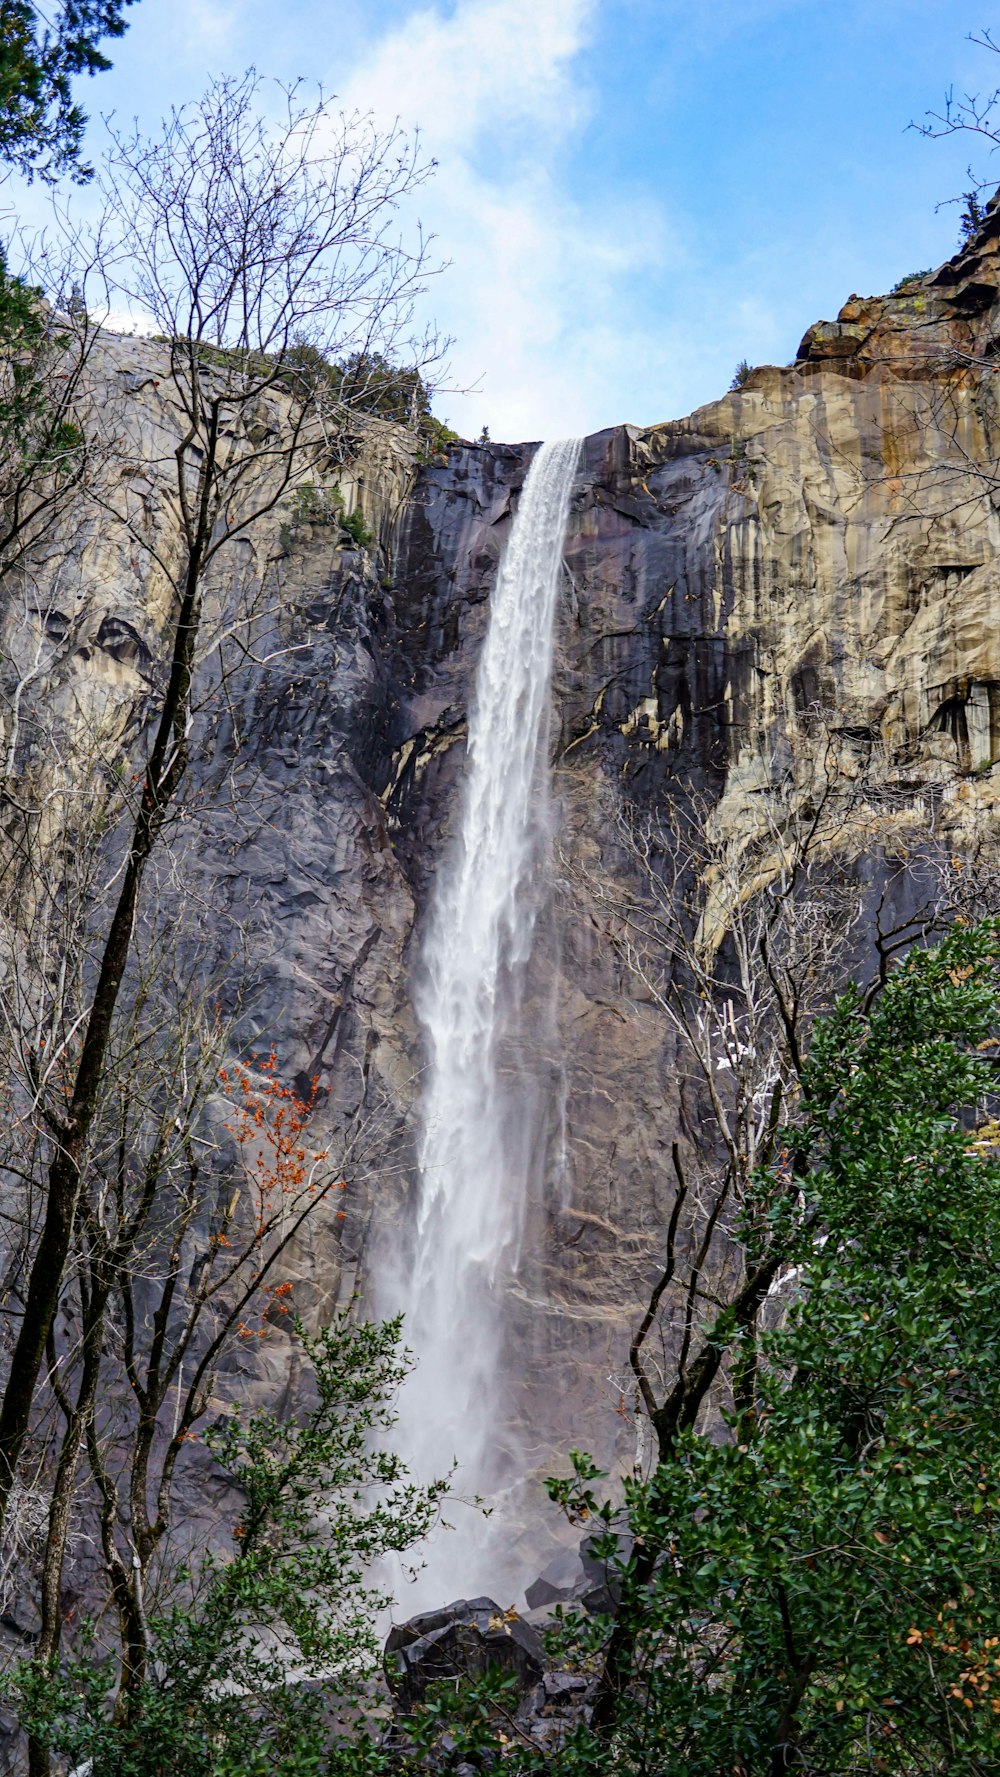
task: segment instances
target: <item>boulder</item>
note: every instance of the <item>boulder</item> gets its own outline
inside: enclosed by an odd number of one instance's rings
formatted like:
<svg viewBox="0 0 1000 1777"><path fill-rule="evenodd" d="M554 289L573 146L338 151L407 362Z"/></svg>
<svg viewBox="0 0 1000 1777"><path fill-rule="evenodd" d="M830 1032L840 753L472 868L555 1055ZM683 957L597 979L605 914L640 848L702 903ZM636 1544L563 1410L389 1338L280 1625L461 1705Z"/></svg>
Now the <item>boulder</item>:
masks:
<svg viewBox="0 0 1000 1777"><path fill-rule="evenodd" d="M437 1681L482 1676L490 1666L515 1675L526 1693L541 1680L545 1663L541 1637L513 1610L504 1610L492 1599L480 1597L470 1600L460 1599L437 1611L423 1613L392 1629L385 1645L383 1668L396 1707L405 1712L422 1702L430 1685Z"/></svg>
<svg viewBox="0 0 1000 1777"><path fill-rule="evenodd" d="M539 1576L526 1588L525 1597L530 1610L535 1611L561 1603L577 1602L581 1599L588 1582L579 1551L574 1549L567 1549L559 1552L547 1565Z"/></svg>
<svg viewBox="0 0 1000 1777"><path fill-rule="evenodd" d="M614 1614L620 1600L620 1580L617 1563L627 1560L632 1544L632 1536L626 1528L611 1530L618 1544L618 1559L608 1562L594 1553L595 1544L610 1532L588 1533L577 1548L561 1551L526 1589L525 1597L530 1611L548 1610L558 1604L577 1604L591 1614Z"/></svg>

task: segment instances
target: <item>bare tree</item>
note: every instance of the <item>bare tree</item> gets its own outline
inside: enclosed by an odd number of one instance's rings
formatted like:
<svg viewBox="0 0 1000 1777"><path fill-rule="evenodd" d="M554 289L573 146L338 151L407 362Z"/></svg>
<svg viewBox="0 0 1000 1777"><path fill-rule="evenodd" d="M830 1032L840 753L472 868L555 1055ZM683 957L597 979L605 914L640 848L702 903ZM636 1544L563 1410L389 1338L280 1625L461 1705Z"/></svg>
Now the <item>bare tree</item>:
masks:
<svg viewBox="0 0 1000 1777"><path fill-rule="evenodd" d="M105 1640L119 1661L118 1710L124 1716L146 1677L150 1648L151 1567L159 1559L161 1595L182 1558L166 1546L176 1500L177 1470L215 1396L220 1366L243 1340L253 1344L296 1303L285 1266L309 1221L363 1161L374 1134L370 1120L359 1114L334 1152L310 1133L316 1093L304 1101L278 1077L274 1054L227 1062L235 1031L213 1010L218 983L209 977L196 987L190 963L173 981L147 947L141 991L116 1026L115 1052L92 1133L59 1337L49 1334L47 1378L63 1421L51 1480L40 1582L41 1627L34 1657L39 1668L53 1661L63 1629L62 1580L72 1511L95 1513L116 1632ZM80 1506L78 1469L83 1452L93 1490ZM48 1771L47 1747L31 1746L31 1771Z"/></svg>
<svg viewBox="0 0 1000 1777"><path fill-rule="evenodd" d="M968 135L985 145L989 157L1000 147L1000 87L994 87L983 93L963 93L956 96L953 88L947 89L942 110L928 110L922 122L913 121L910 126L926 138L936 140L955 135ZM951 202L964 203L961 228L963 244L973 237L984 218L985 210L980 200L984 192L993 192L998 178L984 178L970 166L967 173L972 188ZM992 54L1000 54L1000 48L990 30L968 33L968 41Z"/></svg>
<svg viewBox="0 0 1000 1777"><path fill-rule="evenodd" d="M158 456L134 418L115 439L122 467L117 488L92 490L97 509L144 558L165 610L168 666L150 677L144 717L148 738L134 772L113 759L118 818L108 818L97 852L105 869L103 898L84 893L77 907L78 932L83 934L79 1003L67 1003L40 1070L33 1054L35 1141L31 1168L30 1247L19 1289L22 1309L0 1409L0 1517L12 1490L78 1227L82 1182L114 1051L144 881L186 777L194 716L222 673L217 650L227 644L245 659L270 579L266 523L298 481L335 463L350 430L335 375L321 369L346 353L403 353L414 300L429 269L424 242L408 249L396 231L396 209L429 173L416 145L397 130L382 133L366 118L338 119L324 101L308 107L291 91L281 125L272 130L258 115L258 79L216 82L199 104L173 114L157 143L117 136L103 181L115 239L101 226L99 265L108 292L133 304L163 332L163 346L148 348L161 397ZM76 644L72 628L61 646L65 656Z"/></svg>

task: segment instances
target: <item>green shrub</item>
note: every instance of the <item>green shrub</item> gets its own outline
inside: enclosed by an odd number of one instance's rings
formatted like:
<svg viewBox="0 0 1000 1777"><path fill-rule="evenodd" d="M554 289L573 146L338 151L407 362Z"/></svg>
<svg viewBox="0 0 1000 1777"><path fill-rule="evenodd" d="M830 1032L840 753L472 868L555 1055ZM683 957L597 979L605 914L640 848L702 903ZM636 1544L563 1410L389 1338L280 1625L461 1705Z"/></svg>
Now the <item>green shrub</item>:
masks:
<svg viewBox="0 0 1000 1777"><path fill-rule="evenodd" d="M351 513L341 519L341 528L361 548L369 547L375 540L374 533L367 528L360 508L355 508Z"/></svg>
<svg viewBox="0 0 1000 1777"><path fill-rule="evenodd" d="M975 237L986 218L986 211L975 189L963 194L963 208L960 218L959 244L962 249Z"/></svg>
<svg viewBox="0 0 1000 1777"><path fill-rule="evenodd" d="M324 1677L351 1698L380 1655L374 1623L389 1601L370 1577L375 1562L410 1549L433 1526L446 1483L417 1487L384 1442L395 1419L391 1404L409 1366L399 1344L400 1322L358 1323L345 1312L313 1338L294 1323L313 1381L316 1405L298 1420L231 1409L204 1438L240 1501L222 1547L210 1551L188 1589L189 1598L150 1622L152 1666L149 1676L111 1707L108 1664L90 1657L85 1645L59 1667L45 1672L26 1662L4 1688L23 1725L72 1767L89 1760L100 1777L312 1777L379 1771L381 1755L362 1735L353 1748L332 1743L321 1694L297 1681Z"/></svg>
<svg viewBox="0 0 1000 1777"><path fill-rule="evenodd" d="M890 294L899 294L928 275L933 268L926 268L911 273L902 278L892 287Z"/></svg>
<svg viewBox="0 0 1000 1777"><path fill-rule="evenodd" d="M437 419L432 415L428 415L421 426L421 435L426 441L431 453L447 453L449 447L462 442L459 434L449 427L447 423Z"/></svg>
<svg viewBox="0 0 1000 1777"><path fill-rule="evenodd" d="M349 514L345 513L344 501L339 487L318 487L310 480L298 486L288 500L287 506L291 523L283 529L283 543L288 547L294 527L305 525L337 525L358 547L367 548L375 541L375 534L367 528L361 510L357 507Z"/></svg>
<svg viewBox="0 0 1000 1777"><path fill-rule="evenodd" d="M588 1457L573 1452L571 1477L548 1485L571 1522L596 1525L590 1552L615 1574L621 1602L615 1619L567 1611L553 1630L552 1658L598 1680L594 1723L581 1722L560 1747L536 1748L509 1727L517 1701L495 1677L443 1701L442 1730L476 1769L492 1769L499 1743L508 1777L792 1777L875 1777L986 1777L997 1770L1000 1638L1000 1122L997 1118L997 1055L1000 1048L1000 923L957 927L937 950L912 950L873 997L852 988L815 1027L797 1111L777 1138L734 1233L748 1255L775 1239L782 1258L763 1331L706 1292L699 1311L708 1350L722 1351L738 1402L718 1420L682 1419L664 1444L671 1403L669 1371L653 1422L659 1461L623 1483L632 1550L622 1543L620 1503L600 1496L601 1475Z"/></svg>

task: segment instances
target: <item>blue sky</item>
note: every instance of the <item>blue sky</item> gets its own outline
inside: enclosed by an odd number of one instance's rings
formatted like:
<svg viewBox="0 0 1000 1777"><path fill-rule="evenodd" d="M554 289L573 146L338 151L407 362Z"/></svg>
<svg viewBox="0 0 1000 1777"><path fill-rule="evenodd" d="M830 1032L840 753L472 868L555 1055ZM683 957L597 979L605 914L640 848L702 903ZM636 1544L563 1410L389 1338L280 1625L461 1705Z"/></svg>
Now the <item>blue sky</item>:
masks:
<svg viewBox="0 0 1000 1777"><path fill-rule="evenodd" d="M439 171L417 206L451 265L433 287L428 308L453 335L452 381L475 392L441 394L436 410L466 434L518 439L592 430L624 420L646 424L681 415L726 389L737 361L786 362L808 323L832 316L848 294L883 292L903 274L944 260L956 247L958 209L934 207L964 189L971 141L927 142L905 126L942 102L947 86L980 92L1000 82L1000 61L969 44L967 33L1000 21L952 0L576 0L264 0L139 0L110 74L86 83L81 95L92 114L91 152L100 152L100 110L154 124L164 107L199 92L207 74L255 66L266 75L316 78L345 102L420 126Z"/></svg>

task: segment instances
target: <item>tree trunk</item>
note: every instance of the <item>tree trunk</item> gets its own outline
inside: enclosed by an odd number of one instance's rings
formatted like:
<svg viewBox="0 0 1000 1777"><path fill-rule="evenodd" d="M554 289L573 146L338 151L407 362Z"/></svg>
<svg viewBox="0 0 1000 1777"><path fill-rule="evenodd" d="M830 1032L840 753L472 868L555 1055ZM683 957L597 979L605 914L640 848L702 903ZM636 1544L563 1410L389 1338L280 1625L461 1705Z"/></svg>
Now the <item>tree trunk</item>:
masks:
<svg viewBox="0 0 1000 1777"><path fill-rule="evenodd" d="M97 1108L115 1011L131 948L137 904L145 868L162 827L167 809L184 775L187 761L186 723L190 700L191 665L198 622L202 540L190 554L175 632L170 677L156 735L148 761L121 891L108 933L62 1139L50 1166L44 1224L32 1265L21 1328L13 1353L0 1416L0 1525L1 1529L27 1430L45 1346L55 1320L65 1269L71 1248L80 1189L80 1165Z"/></svg>

